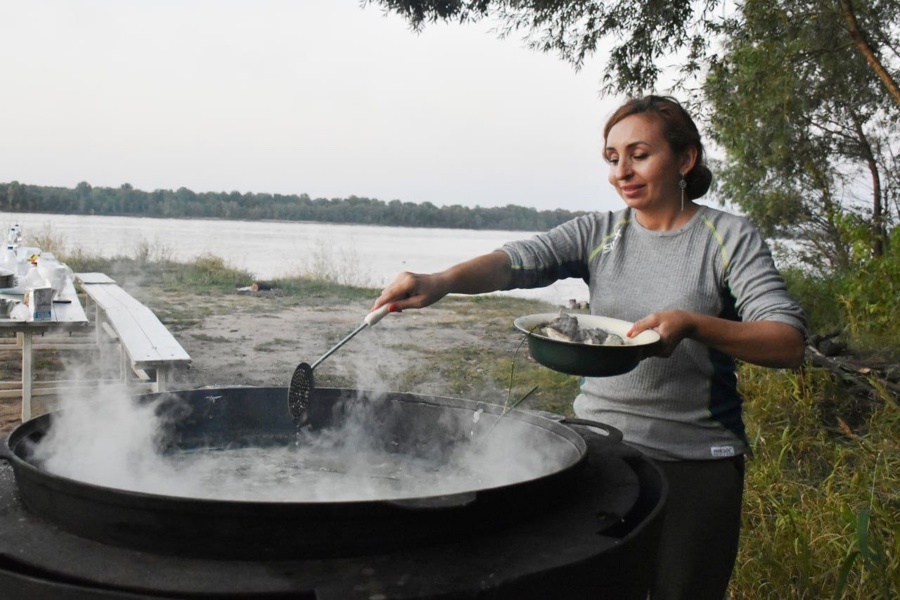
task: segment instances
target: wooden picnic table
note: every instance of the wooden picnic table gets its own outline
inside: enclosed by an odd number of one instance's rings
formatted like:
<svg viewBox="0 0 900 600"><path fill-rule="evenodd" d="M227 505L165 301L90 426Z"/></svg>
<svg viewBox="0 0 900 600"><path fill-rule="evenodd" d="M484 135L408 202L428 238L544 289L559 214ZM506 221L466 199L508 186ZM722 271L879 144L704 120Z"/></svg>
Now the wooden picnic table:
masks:
<svg viewBox="0 0 900 600"><path fill-rule="evenodd" d="M16 333L16 344L0 344L0 347L14 347L21 350L22 369L20 381L0 382L0 397L22 397L22 421L28 421L32 417L31 404L33 395L39 391L52 392L61 382L41 382L37 384L33 380L33 353L36 348L33 338L35 334L41 335L55 331L77 330L85 327L90 323L76 292L73 282L68 281L54 300L52 313L50 320L30 321L24 319L0 318L0 331ZM68 344L63 342L37 346L37 349L53 349L83 347L84 344ZM22 295L0 294L0 298L5 298L22 301Z"/></svg>

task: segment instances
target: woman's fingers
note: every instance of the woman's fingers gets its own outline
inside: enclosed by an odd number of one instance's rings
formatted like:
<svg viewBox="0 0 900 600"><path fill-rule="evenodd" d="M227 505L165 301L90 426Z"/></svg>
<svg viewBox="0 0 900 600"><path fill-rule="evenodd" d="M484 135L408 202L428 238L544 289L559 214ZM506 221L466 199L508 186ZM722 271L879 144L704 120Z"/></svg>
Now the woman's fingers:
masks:
<svg viewBox="0 0 900 600"><path fill-rule="evenodd" d="M678 310L667 310L651 314L635 322L630 330L626 333L627 337L631 338L646 330L654 330L660 335L662 343L655 355L669 357L681 341L687 337L693 326L692 315L688 311Z"/></svg>
<svg viewBox="0 0 900 600"><path fill-rule="evenodd" d="M431 304L438 300L440 296L435 296L430 280L434 276L416 274L405 272L398 275L393 282L384 289L376 300L372 308L374 310L386 304L393 303L397 310L401 311L408 308L422 308Z"/></svg>
<svg viewBox="0 0 900 600"><path fill-rule="evenodd" d="M635 322L630 330L625 334L629 338L633 338L644 331L659 328L662 323L661 315L658 313L653 313Z"/></svg>

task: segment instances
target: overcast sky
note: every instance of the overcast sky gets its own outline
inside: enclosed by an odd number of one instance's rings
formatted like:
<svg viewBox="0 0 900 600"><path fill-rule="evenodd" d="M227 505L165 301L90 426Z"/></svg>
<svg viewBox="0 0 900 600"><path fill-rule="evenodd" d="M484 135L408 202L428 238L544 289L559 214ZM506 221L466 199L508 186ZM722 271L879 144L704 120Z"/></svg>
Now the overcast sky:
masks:
<svg viewBox="0 0 900 600"><path fill-rule="evenodd" d="M412 33L404 20L353 0L0 0L0 116L0 181L72 187L79 182L116 187L126 182L141 190L189 188L195 191L264 192L329 197L364 196L386 200L489 206L515 204L544 209L596 210L622 206L607 182L601 154L602 124L621 99L600 99L601 56L579 74L558 58L528 50L520 39L499 40L488 25L431 25L421 34Z"/></svg>

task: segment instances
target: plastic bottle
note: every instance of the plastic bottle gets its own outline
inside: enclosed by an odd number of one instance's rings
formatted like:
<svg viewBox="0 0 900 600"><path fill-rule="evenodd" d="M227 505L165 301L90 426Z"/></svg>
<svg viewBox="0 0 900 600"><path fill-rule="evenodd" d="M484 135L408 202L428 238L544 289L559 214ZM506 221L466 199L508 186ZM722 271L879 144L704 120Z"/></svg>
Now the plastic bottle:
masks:
<svg viewBox="0 0 900 600"><path fill-rule="evenodd" d="M2 252L2 257L0 257L0 269L16 274L18 273L18 262L15 249L12 244L7 244Z"/></svg>
<svg viewBox="0 0 900 600"><path fill-rule="evenodd" d="M7 240L9 244L17 245L22 239L22 230L20 225L17 223L10 227Z"/></svg>
<svg viewBox="0 0 900 600"><path fill-rule="evenodd" d="M40 274L48 283L53 289L55 294L60 293L65 285L67 276L70 269L58 261L52 253L44 252L37 258L37 267Z"/></svg>
<svg viewBox="0 0 900 600"><path fill-rule="evenodd" d="M40 273L47 281L52 283L52 279L56 269L59 265L58 261L52 253L44 252L37 259L37 267Z"/></svg>
<svg viewBox="0 0 900 600"><path fill-rule="evenodd" d="M49 287L49 283L43 276L37 266L37 260L33 260L30 267L28 269L25 279L25 289L33 289L43 287Z"/></svg>

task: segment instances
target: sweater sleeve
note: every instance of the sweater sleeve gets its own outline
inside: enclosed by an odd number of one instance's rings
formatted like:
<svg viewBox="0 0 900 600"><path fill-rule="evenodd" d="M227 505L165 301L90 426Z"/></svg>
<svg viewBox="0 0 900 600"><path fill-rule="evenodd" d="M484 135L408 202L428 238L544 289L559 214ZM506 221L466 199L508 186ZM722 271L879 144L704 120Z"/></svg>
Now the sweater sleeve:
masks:
<svg viewBox="0 0 900 600"><path fill-rule="evenodd" d="M735 220L738 229L733 235L725 235L725 282L727 289L733 297L737 313L742 321L775 321L785 323L795 327L807 338L807 324L805 314L801 307L789 294L784 280L776 268L769 247L756 229L742 217Z"/></svg>
<svg viewBox="0 0 900 600"><path fill-rule="evenodd" d="M589 282L587 249L593 236L595 216L585 215L559 225L547 232L536 235L529 239L506 243L501 249L510 257L512 268L512 277L509 288L528 288L545 287L561 279L577 277Z"/></svg>

